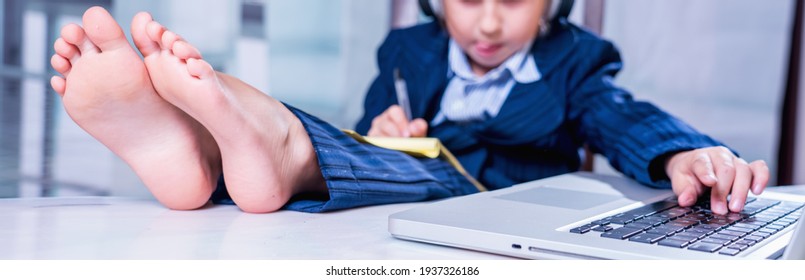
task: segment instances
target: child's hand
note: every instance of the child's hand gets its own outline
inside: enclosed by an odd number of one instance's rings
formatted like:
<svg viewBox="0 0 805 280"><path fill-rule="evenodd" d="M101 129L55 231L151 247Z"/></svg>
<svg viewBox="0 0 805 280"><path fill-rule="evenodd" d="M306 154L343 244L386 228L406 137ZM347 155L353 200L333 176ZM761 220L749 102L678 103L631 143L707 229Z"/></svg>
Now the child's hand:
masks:
<svg viewBox="0 0 805 280"><path fill-rule="evenodd" d="M374 118L371 126L368 132L368 136L402 137L424 137L427 133L428 124L424 119L420 118L414 119L413 121L409 122L401 107L397 105L392 105L380 115Z"/></svg>
<svg viewBox="0 0 805 280"><path fill-rule="evenodd" d="M761 193L765 188L769 179L769 170L764 160L758 160L749 164L744 160L735 156L728 148L722 147L711 147L677 153L668 159L666 166L666 172L671 179L673 191L678 197L678 201L681 206L690 206L695 203L699 195L703 193L706 187L711 188L711 210L717 214L725 214L729 211L738 212L742 210L750 189L756 195ZM731 194L728 208L727 204L727 196Z"/></svg>

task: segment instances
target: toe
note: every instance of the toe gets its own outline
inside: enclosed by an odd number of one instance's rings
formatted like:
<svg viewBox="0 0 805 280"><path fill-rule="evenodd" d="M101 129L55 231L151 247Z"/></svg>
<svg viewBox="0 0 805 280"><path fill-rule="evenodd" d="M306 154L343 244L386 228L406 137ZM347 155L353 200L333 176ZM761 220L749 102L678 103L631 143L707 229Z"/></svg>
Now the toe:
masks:
<svg viewBox="0 0 805 280"><path fill-rule="evenodd" d="M130 47L124 33L119 25L109 13L105 9L96 6L89 9L84 13L83 20L85 31L90 40L103 51L106 51L121 48Z"/></svg>
<svg viewBox="0 0 805 280"><path fill-rule="evenodd" d="M51 85L55 92L59 94L59 95L63 97L65 92L66 86L66 81L63 77L53 76L51 79Z"/></svg>
<svg viewBox="0 0 805 280"><path fill-rule="evenodd" d="M155 21L150 21L146 26L146 32L148 36L148 39L158 46L162 49L165 49L165 47L160 45L162 38L163 34L165 31L164 27L162 25Z"/></svg>
<svg viewBox="0 0 805 280"><path fill-rule="evenodd" d="M190 75L200 79L208 79L214 76L215 74L214 70L210 64L205 61L200 59L191 58L187 60L187 68Z"/></svg>
<svg viewBox="0 0 805 280"><path fill-rule="evenodd" d="M51 60L51 64L52 68L64 76L68 76L67 75L71 68L71 63L67 59L60 55L56 54L52 56Z"/></svg>
<svg viewBox="0 0 805 280"><path fill-rule="evenodd" d="M54 49L56 53L60 56L73 62L80 57L78 48L76 46L66 42L64 38L58 38L54 44Z"/></svg>
<svg viewBox="0 0 805 280"><path fill-rule="evenodd" d="M192 58L201 59L202 57L200 52L192 45L185 41L178 41L173 44L172 53L173 51L174 55L181 59L185 59L186 60Z"/></svg>
<svg viewBox="0 0 805 280"><path fill-rule="evenodd" d="M68 43L73 45L77 47L81 54L94 53L99 52L98 48L88 39L85 33L83 28L75 24L69 24L62 28L61 34L61 38Z"/></svg>
<svg viewBox="0 0 805 280"><path fill-rule="evenodd" d="M169 50L173 48L174 43L175 43L180 40L179 36L173 32L169 31L165 31L163 34L161 44L163 48Z"/></svg>
<svg viewBox="0 0 805 280"><path fill-rule="evenodd" d="M140 12L134 16L132 22L131 31L133 40L135 44L142 54L144 56L148 56L160 50L160 47L158 43L151 39L150 39L147 31L147 27L153 20L152 16L146 12Z"/></svg>
<svg viewBox="0 0 805 280"><path fill-rule="evenodd" d="M80 26L76 24L70 23L62 27L60 34L61 36L67 43L75 45L79 45L84 38L83 30Z"/></svg>

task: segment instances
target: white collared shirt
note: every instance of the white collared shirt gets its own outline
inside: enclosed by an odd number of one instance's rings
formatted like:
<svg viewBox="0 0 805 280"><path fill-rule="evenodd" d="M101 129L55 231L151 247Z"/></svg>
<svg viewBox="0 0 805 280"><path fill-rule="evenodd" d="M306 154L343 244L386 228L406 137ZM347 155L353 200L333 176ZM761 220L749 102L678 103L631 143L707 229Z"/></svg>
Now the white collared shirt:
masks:
<svg viewBox="0 0 805 280"><path fill-rule="evenodd" d="M516 82L523 83L531 83L539 80L541 75L533 57L529 52L531 44L527 44L524 48L514 54L496 68L479 77L474 74L464 52L454 40L450 39L449 43L448 64L448 74L449 82L442 98L440 111L431 122L432 127L441 123L446 119L456 122L467 122L487 119L495 117L499 113L500 109Z"/></svg>

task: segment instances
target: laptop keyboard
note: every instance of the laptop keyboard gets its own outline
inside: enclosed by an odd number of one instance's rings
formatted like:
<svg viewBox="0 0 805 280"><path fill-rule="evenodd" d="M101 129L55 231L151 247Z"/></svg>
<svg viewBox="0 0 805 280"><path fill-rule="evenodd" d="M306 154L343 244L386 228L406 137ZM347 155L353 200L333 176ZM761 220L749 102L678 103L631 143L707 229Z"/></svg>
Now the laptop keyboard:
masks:
<svg viewBox="0 0 805 280"><path fill-rule="evenodd" d="M803 203L789 202L749 197L742 212L731 212L725 215L714 214L710 209L709 200L702 202L690 207L681 207L674 201L661 201L595 221L585 225L571 229L570 232L581 234L598 234L602 237L676 248L693 250L732 256L736 255L789 226L794 225L799 218Z"/></svg>

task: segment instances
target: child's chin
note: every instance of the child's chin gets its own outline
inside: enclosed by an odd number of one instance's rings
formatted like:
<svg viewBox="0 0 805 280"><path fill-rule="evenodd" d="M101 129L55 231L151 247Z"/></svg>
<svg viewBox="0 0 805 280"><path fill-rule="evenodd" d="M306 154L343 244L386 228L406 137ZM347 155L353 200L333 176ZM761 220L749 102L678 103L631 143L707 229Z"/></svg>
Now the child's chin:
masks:
<svg viewBox="0 0 805 280"><path fill-rule="evenodd" d="M475 52L469 56L475 64L482 66L486 68L493 69L501 65L508 57L504 55L501 51L497 51L499 52L489 53Z"/></svg>
<svg viewBox="0 0 805 280"><path fill-rule="evenodd" d="M476 57L478 58L473 58L473 61L478 65L491 70L492 69L496 68L502 64L505 59L498 59L494 57Z"/></svg>

